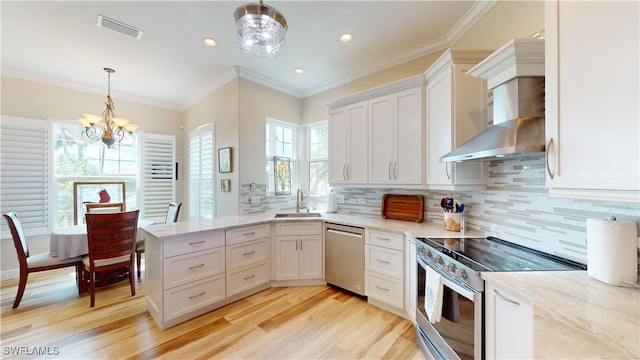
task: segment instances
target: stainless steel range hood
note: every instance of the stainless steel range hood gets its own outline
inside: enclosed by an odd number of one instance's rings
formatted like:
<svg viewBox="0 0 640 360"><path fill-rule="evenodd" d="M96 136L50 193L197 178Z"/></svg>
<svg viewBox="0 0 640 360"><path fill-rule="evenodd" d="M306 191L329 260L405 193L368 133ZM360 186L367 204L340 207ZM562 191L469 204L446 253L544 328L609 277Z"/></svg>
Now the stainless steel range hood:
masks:
<svg viewBox="0 0 640 360"><path fill-rule="evenodd" d="M506 157L515 158L537 156L545 151L544 96L544 77L517 77L493 89L493 109L494 125L485 130L451 152L440 158L440 162L446 162L476 160L488 161Z"/></svg>
<svg viewBox="0 0 640 360"><path fill-rule="evenodd" d="M450 152L440 158L440 162L474 161L487 161L508 158L517 158L538 156L545 151L544 98L544 40L534 39L516 39L508 43L470 70L467 74L487 80L488 87L493 93L493 125Z"/></svg>

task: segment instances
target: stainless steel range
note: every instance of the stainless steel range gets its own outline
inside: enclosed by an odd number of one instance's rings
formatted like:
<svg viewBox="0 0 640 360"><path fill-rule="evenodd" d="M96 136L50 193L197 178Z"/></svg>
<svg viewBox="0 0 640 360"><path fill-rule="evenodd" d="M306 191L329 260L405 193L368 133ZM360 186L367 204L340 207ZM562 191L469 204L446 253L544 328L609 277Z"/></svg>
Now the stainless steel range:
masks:
<svg viewBox="0 0 640 360"><path fill-rule="evenodd" d="M518 245L493 237L485 238L416 238L417 266L417 342L427 358L440 359L477 359L484 358L484 281L481 277L481 273L487 271L562 271L586 269L586 265ZM429 321L425 308L425 286L427 278L427 266L441 274L443 286L441 320L434 323Z"/></svg>

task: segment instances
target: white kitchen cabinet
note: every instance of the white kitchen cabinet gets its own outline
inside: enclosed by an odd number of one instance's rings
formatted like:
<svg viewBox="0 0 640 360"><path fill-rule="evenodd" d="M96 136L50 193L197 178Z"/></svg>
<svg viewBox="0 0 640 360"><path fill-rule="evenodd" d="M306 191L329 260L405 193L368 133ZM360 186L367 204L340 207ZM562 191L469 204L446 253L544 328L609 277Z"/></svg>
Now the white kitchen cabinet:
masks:
<svg viewBox="0 0 640 360"><path fill-rule="evenodd" d="M370 302L375 305L382 305L382 307L399 315L406 316L404 300L404 293L405 289L404 278L404 248L403 235L398 233L385 232L376 230L365 229L365 292Z"/></svg>
<svg viewBox="0 0 640 360"><path fill-rule="evenodd" d="M329 118L329 181L333 184L367 184L367 143L368 139L367 130L367 102L360 102L331 110Z"/></svg>
<svg viewBox="0 0 640 360"><path fill-rule="evenodd" d="M407 251L405 251L405 278L406 282L405 291L405 310L408 315L410 320L415 324L416 323L417 289L417 270L416 247L416 239L406 235L406 247Z"/></svg>
<svg viewBox="0 0 640 360"><path fill-rule="evenodd" d="M284 222L276 224L275 251L275 279L279 281L288 280L303 280L322 279L324 276L324 252L322 230L322 222L299 222Z"/></svg>
<svg viewBox="0 0 640 360"><path fill-rule="evenodd" d="M255 225L226 230L226 263L227 285L226 291L228 297L247 292L253 289L257 289L262 290L261 285L269 284L270 280L270 261L271 227L268 223Z"/></svg>
<svg viewBox="0 0 640 360"><path fill-rule="evenodd" d="M640 202L640 111L638 105L640 94L640 57L639 53L640 33L638 18L640 4L636 1L598 2L546 1L545 6L545 31L546 113L545 125L547 154L547 174L546 181L550 196L600 200Z"/></svg>
<svg viewBox="0 0 640 360"><path fill-rule="evenodd" d="M421 185L423 180L423 126L423 86L414 88L372 99L368 101L369 126L369 184L390 184Z"/></svg>
<svg viewBox="0 0 640 360"><path fill-rule="evenodd" d="M466 74L469 69L489 55L488 51L453 50L449 49L425 72L426 82L425 100L426 116L426 185L428 189L445 190L477 190L486 188L487 164L480 162L462 162L440 163L440 158L484 130L488 123L488 101L486 81Z"/></svg>
<svg viewBox="0 0 640 360"><path fill-rule="evenodd" d="M148 310L160 328L164 329L190 319L224 305L226 296L225 287L225 236L224 231L213 230L204 232L175 235L159 238L150 233L145 233L145 299Z"/></svg>
<svg viewBox="0 0 640 360"><path fill-rule="evenodd" d="M501 286L490 281L485 282L485 313L486 321L485 325L486 337L485 343L486 359L533 359L533 306L530 301Z"/></svg>

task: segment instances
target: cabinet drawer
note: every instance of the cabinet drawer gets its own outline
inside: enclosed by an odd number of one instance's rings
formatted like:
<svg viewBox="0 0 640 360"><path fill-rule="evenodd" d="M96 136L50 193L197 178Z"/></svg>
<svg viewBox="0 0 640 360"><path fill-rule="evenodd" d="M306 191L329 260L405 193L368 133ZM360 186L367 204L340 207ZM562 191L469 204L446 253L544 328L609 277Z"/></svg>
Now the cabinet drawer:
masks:
<svg viewBox="0 0 640 360"><path fill-rule="evenodd" d="M368 271L366 273L366 289L368 297L373 298L401 309L404 307L403 282L404 281Z"/></svg>
<svg viewBox="0 0 640 360"><path fill-rule="evenodd" d="M399 279L403 279L403 253L399 251L370 245L365 245L365 269L377 272L381 274L391 276Z"/></svg>
<svg viewBox="0 0 640 360"><path fill-rule="evenodd" d="M366 233L365 242L368 244L381 246L402 251L403 249L403 238L404 238L402 234L377 231L371 230L372 231L367 230Z"/></svg>
<svg viewBox="0 0 640 360"><path fill-rule="evenodd" d="M163 260L163 285L164 289L168 289L177 286L207 277L225 272L225 256L224 247L219 247L214 249L206 250L193 254L189 254L171 257Z"/></svg>
<svg viewBox="0 0 640 360"><path fill-rule="evenodd" d="M269 243L267 238L235 245L227 246L226 251L227 267L229 271L235 271L252 264L254 264L265 261L269 258Z"/></svg>
<svg viewBox="0 0 640 360"><path fill-rule="evenodd" d="M242 242L254 240L271 236L270 231L270 224L261 224L257 225L226 230L226 245L238 244Z"/></svg>
<svg viewBox="0 0 640 360"><path fill-rule="evenodd" d="M163 316L165 321L184 315L225 299L225 273L214 276L164 291L164 307Z"/></svg>
<svg viewBox="0 0 640 360"><path fill-rule="evenodd" d="M264 262L246 269L237 271L233 273L229 274L229 278L227 286L227 296L231 296L265 283L270 282L270 276L269 261Z"/></svg>
<svg viewBox="0 0 640 360"><path fill-rule="evenodd" d="M171 239L163 241L162 244L165 258L173 256L185 254L205 249L209 249L221 246L224 246L224 233L221 231L211 231L211 232L192 234L185 234L179 238Z"/></svg>
<svg viewBox="0 0 640 360"><path fill-rule="evenodd" d="M276 235L322 235L322 222L318 221L319 222L284 222L276 223Z"/></svg>

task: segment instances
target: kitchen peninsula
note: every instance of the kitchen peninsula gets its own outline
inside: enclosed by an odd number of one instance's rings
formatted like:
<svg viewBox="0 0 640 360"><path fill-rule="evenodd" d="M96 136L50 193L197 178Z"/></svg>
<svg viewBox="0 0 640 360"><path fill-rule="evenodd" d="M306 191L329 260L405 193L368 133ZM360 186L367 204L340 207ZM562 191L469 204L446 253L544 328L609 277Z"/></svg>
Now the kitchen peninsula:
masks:
<svg viewBox="0 0 640 360"><path fill-rule="evenodd" d="M482 276L487 282L504 287L524 298L532 307L531 325L533 358L581 358L599 356L622 358L636 357L640 352L638 320L640 316L640 292L634 289L611 286L589 278L586 271L566 272L528 272L486 273ZM467 237L478 236L478 232L454 233L445 231L440 224L420 223L336 214L324 214L318 218L297 218L275 219L273 215L253 215L220 217L208 222L192 221L153 225L145 227L147 247L156 241L156 248L160 243L176 241L186 238L216 239L221 242L215 246L224 251L224 231L242 228L254 229L247 234L259 229L272 228L272 224L283 222L320 222L327 221L382 231L403 233L407 239L413 236L456 237ZM172 326L187 319L225 305L237 299L237 295L232 296L227 302L223 293L221 299L200 312L196 311L188 315L162 323L156 317L159 310L148 305L149 311L162 329ZM146 254L146 281L149 289L153 283L162 282L162 275L154 273L154 265L161 259L153 259L152 252ZM254 293L272 286L268 278L253 289ZM410 288L413 277L405 275L405 288ZM264 235L272 242L272 231L267 234L251 234L260 237ZM405 302L409 302L410 297L406 297ZM412 318L408 313L405 317Z"/></svg>

